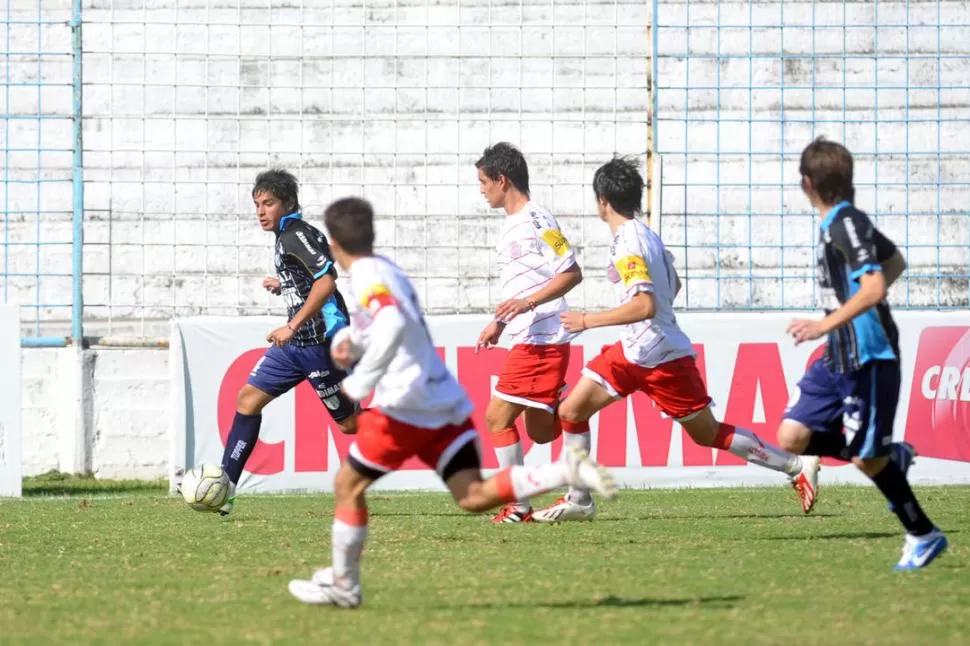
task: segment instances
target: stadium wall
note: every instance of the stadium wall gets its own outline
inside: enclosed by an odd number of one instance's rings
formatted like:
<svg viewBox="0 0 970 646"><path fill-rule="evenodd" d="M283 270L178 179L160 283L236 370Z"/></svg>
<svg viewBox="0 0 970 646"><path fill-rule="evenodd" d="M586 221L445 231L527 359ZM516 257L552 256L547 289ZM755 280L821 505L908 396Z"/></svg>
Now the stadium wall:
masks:
<svg viewBox="0 0 970 646"><path fill-rule="evenodd" d="M24 350L24 470L28 475L56 468L66 471L92 471L102 478L160 478L190 464L219 461L238 390L265 347L264 334L282 321L274 317L204 317L179 320L174 326L172 350L96 349L84 351L80 374L72 350ZM899 312L903 380L896 418L896 438L915 442L922 454L912 478L921 483L970 482L970 438L965 431L970 414L970 315L964 313ZM681 314L678 321L695 342L699 365L721 419L751 428L769 441L806 365L821 353L820 342L794 347L783 333L788 313ZM696 447L641 394L608 408L592 419L593 455L629 486L694 486L771 484L777 474L742 465L734 456ZM264 491L327 488L348 440L334 430L311 388L300 386L264 411L264 433L249 466L254 476L247 479L246 488ZM488 316L429 317L429 325L447 363L476 405L476 425L484 429L482 416L505 352L473 353L474 340ZM574 383L583 364L616 336L612 329L587 331L574 342L567 382ZM433 473L419 471L384 483L393 488L434 487ZM855 468L830 465L824 470L825 482L862 482ZM547 447L531 447L526 459L540 461L551 457ZM485 467L495 466L489 438L482 437Z"/></svg>

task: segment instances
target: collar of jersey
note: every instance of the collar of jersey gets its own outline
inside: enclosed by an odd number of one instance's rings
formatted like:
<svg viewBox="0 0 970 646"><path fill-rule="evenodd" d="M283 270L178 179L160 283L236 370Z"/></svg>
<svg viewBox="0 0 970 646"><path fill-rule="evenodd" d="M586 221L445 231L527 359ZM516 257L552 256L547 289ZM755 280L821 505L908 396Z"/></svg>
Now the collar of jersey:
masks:
<svg viewBox="0 0 970 646"><path fill-rule="evenodd" d="M820 225L822 230L827 230L835 218L839 211L843 208L851 205L850 201L842 201L831 208L826 215Z"/></svg>
<svg viewBox="0 0 970 646"><path fill-rule="evenodd" d="M285 230L286 224L288 220L298 220L302 219L302 214L298 212L294 212L284 216L279 223L279 231L282 232Z"/></svg>

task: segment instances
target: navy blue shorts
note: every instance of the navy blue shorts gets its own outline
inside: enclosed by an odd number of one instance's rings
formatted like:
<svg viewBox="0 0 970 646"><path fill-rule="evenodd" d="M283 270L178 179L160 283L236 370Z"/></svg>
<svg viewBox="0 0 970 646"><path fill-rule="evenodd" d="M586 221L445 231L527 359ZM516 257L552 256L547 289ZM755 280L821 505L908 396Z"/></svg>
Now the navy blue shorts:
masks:
<svg viewBox="0 0 970 646"><path fill-rule="evenodd" d="M309 381L335 421L339 422L359 411L359 405L346 397L340 390L340 384L347 374L333 365L330 355L330 344L306 346L298 346L291 343L281 347L271 346L257 363L250 374L248 383L262 391L277 397L289 391L305 379Z"/></svg>
<svg viewBox="0 0 970 646"><path fill-rule="evenodd" d="M844 374L833 372L821 358L813 363L797 385L783 417L800 423L816 432L845 432L850 457L869 459L887 455L893 439L893 426L898 403L901 377L898 363L894 361L872 361L854 373Z"/></svg>

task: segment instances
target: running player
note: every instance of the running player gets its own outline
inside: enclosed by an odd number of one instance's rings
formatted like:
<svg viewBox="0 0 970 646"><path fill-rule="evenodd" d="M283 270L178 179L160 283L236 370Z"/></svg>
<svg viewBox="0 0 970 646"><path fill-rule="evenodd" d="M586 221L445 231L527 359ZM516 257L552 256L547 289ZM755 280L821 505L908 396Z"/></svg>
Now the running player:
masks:
<svg viewBox="0 0 970 646"><path fill-rule="evenodd" d="M497 246L502 301L496 309L495 318L480 334L475 350L496 345L505 331L512 345L485 414L500 467L522 466L524 458L516 420L523 415L527 434L537 444L549 443L565 432L565 442L587 452L590 447L588 424L561 424L556 412L568 365L571 335L562 326L558 315L568 309L564 296L582 281L582 274L573 250L553 215L530 198L528 166L521 152L508 143L500 142L486 149L476 164L481 193L492 208L502 208L506 214ZM534 515L529 499L506 505L492 520L496 523L543 521L552 513L576 519L593 519L595 507L588 491L571 490L550 508Z"/></svg>
<svg viewBox="0 0 970 646"><path fill-rule="evenodd" d="M332 566L315 571L311 580L292 580L289 585L290 592L303 603L352 608L362 604L360 557L369 528L365 492L375 481L399 467L414 455L439 474L460 507L469 512L484 512L498 505L570 485L593 490L610 499L617 493L611 477L578 449L566 447L563 461L539 466L507 468L485 481L481 477L477 435L471 421L472 403L437 354L412 285L400 268L384 257L373 255L373 212L369 203L355 197L335 201L326 211L325 220L336 260L350 275L352 325L337 334L332 351L335 364L353 371L342 383L346 395L357 402L374 393L370 407L358 416L356 439L334 480L335 508L332 530Z"/></svg>
<svg viewBox="0 0 970 646"><path fill-rule="evenodd" d="M593 328L618 325L624 326L621 341L607 347L584 368L582 377L558 409L564 421L583 422L607 405L636 391L644 392L669 416L679 422L697 444L731 452L750 462L789 475L805 513L811 512L816 496L819 461L817 457L800 457L767 444L750 430L717 421L710 410L711 399L695 364L695 354L690 340L677 325L672 303L681 286L672 264L672 257L658 236L639 219L644 182L634 162L616 157L596 171L593 184L600 219L608 225L613 236L607 273L614 286L619 306L600 313L566 312L560 316L567 330L577 332Z"/></svg>
<svg viewBox="0 0 970 646"><path fill-rule="evenodd" d="M225 448L222 465L231 482L229 499L218 513L228 515L234 506L236 486L258 438L262 419L261 412L268 404L303 381L308 380L338 426L346 433L353 433L358 406L339 391L345 373L331 364L330 346L333 335L348 324L347 309L335 283L337 274L326 238L320 231L302 219L296 178L286 170L274 169L258 174L252 190L258 221L264 231L273 231L276 237L275 256L276 278L267 278L262 282L265 289L284 298L289 319L286 325L269 333L266 340L273 344L257 363L248 380L237 395L237 410Z"/></svg>
<svg viewBox="0 0 970 646"><path fill-rule="evenodd" d="M900 390L898 333L886 299L887 287L899 276L906 264L893 244L877 230L866 214L854 206L853 158L845 146L819 138L805 148L800 161L801 187L821 218L817 258L817 279L826 316L820 320L793 320L787 330L797 344L827 336L825 355L811 365L799 383L778 430L779 443L791 451L850 460L877 485L907 532L897 570L910 570L925 567L948 547L947 539L922 510L905 476L915 452L907 443L893 443L893 426Z"/></svg>

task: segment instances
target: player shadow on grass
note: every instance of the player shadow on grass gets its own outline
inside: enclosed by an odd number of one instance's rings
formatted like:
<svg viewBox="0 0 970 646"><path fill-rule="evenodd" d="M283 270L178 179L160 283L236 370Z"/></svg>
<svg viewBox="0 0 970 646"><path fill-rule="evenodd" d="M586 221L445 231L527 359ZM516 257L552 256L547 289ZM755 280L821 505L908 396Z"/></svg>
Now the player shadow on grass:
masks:
<svg viewBox="0 0 970 646"><path fill-rule="evenodd" d="M745 599L743 595L729 595L686 598L653 598L649 597L633 598L623 598L612 596L596 599L569 600L496 603L492 602L476 604L462 604L462 607L481 609L534 608L566 609L608 607L647 607L690 606L694 605L716 609L731 609L735 607L736 603Z"/></svg>
<svg viewBox="0 0 970 646"><path fill-rule="evenodd" d="M810 540L832 540L898 538L901 532L874 531L868 532L848 531L826 534L788 535L770 536L758 537L757 540L785 541ZM959 533L959 530L947 529L947 534L955 533Z"/></svg>
<svg viewBox="0 0 970 646"><path fill-rule="evenodd" d="M783 513L773 514L769 513L735 514L714 515L702 513L686 515L682 514L665 514L661 513L653 514L646 513L635 516L611 517L597 517L594 523L627 522L634 522L656 520L713 520L782 519L820 518L835 517L841 517L843 514L819 513L814 513L807 515L800 513Z"/></svg>

